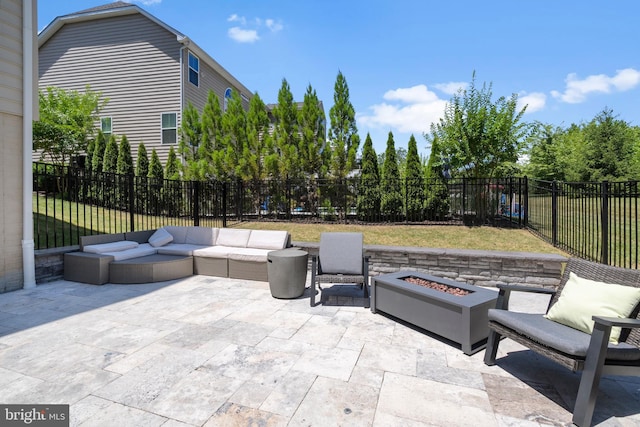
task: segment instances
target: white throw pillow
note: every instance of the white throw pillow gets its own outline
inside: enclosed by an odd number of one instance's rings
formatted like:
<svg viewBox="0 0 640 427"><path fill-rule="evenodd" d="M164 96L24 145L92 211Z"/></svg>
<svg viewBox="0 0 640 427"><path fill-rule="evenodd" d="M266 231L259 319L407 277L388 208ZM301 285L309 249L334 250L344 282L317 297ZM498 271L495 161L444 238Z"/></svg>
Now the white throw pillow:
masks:
<svg viewBox="0 0 640 427"><path fill-rule="evenodd" d="M160 228L151 236L149 237L148 242L151 246L156 247L160 247L165 245L173 241L173 237L165 228Z"/></svg>

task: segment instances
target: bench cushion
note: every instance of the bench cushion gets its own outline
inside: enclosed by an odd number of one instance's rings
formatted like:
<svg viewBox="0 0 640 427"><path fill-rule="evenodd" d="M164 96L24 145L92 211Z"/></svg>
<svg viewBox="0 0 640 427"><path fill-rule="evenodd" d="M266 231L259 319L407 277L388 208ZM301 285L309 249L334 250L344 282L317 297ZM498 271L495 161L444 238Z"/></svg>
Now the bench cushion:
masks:
<svg viewBox="0 0 640 427"><path fill-rule="evenodd" d="M153 247L150 244L146 243L145 244L141 244L134 248L120 251L104 253L104 255L110 255L114 257L114 261L119 261L124 260L156 254L157 249Z"/></svg>
<svg viewBox="0 0 640 427"><path fill-rule="evenodd" d="M222 258L227 259L230 253L238 250L239 248L235 247L221 246L215 245L217 246L206 247L199 249L193 251L193 256L197 257L210 258Z"/></svg>
<svg viewBox="0 0 640 427"><path fill-rule="evenodd" d="M582 358L586 357L590 339L590 335L559 323L546 319L543 314L522 313L496 309L489 309L488 314L489 321L496 322L525 336L538 343L577 358ZM640 349L624 342L617 345L609 342L607 359L632 361L640 360Z"/></svg>
<svg viewBox="0 0 640 427"><path fill-rule="evenodd" d="M127 250L136 248L140 245L136 242L132 241L121 240L121 241L106 243L95 244L84 246L83 251L84 252L99 254L102 254Z"/></svg>
<svg viewBox="0 0 640 427"><path fill-rule="evenodd" d="M182 244L170 243L170 244L157 248L157 254L190 256L193 255L194 251L206 247L202 245L188 244L186 243Z"/></svg>
<svg viewBox="0 0 640 427"><path fill-rule="evenodd" d="M262 262L266 263L268 253L272 251L267 249L245 248L234 248L236 249L228 254L228 258L233 260L240 261Z"/></svg>
<svg viewBox="0 0 640 427"><path fill-rule="evenodd" d="M184 243L189 244L206 246L210 246L215 245L216 240L218 232L217 228L195 226L191 226L187 228L187 232Z"/></svg>
<svg viewBox="0 0 640 427"><path fill-rule="evenodd" d="M285 248L287 243L288 233L287 231L270 230L252 230L247 245L248 248L265 249L276 250Z"/></svg>
<svg viewBox="0 0 640 427"><path fill-rule="evenodd" d="M246 247L250 237L251 230L245 229L239 229L223 228L219 230L216 245L232 247Z"/></svg>

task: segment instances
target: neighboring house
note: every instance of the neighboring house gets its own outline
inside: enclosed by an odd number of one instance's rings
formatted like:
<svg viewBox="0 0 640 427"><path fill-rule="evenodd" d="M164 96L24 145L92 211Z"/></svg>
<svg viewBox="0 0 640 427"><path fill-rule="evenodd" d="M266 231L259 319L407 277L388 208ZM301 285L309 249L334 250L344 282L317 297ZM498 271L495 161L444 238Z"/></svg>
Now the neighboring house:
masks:
<svg viewBox="0 0 640 427"><path fill-rule="evenodd" d="M37 117L37 102L32 95L35 91L37 74L36 35L36 8L34 0L1 0L0 5L0 293L13 290L35 286L33 238L31 175L31 127L32 119Z"/></svg>
<svg viewBox="0 0 640 427"><path fill-rule="evenodd" d="M82 91L88 85L95 91L99 91L110 100L101 114L100 126L106 134L126 135L132 147L132 155L136 157L138 143L144 142L148 152L155 148L164 163L170 147L177 148L182 111L190 101L201 113L210 90L214 90L220 100L223 111L233 89L239 92L246 110L252 93L218 63L186 36L135 5L123 1L110 4L58 17L39 33L39 87L56 86L61 88Z"/></svg>

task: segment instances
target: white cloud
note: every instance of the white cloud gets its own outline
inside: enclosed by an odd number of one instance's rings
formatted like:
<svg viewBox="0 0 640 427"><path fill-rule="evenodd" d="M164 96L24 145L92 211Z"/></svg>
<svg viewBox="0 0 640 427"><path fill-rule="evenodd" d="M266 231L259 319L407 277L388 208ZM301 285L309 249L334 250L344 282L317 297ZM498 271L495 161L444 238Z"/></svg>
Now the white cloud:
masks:
<svg viewBox="0 0 640 427"><path fill-rule="evenodd" d="M252 43L256 41L260 38L256 30L251 30L243 29L239 27L231 27L228 31L228 36L232 39L240 43Z"/></svg>
<svg viewBox="0 0 640 427"><path fill-rule="evenodd" d="M434 87L444 93L450 95L455 95L460 89L465 90L469 83L463 82L451 82L447 83L434 84Z"/></svg>
<svg viewBox="0 0 640 427"><path fill-rule="evenodd" d="M420 135L430 130L431 123L436 122L442 117L447 101L441 99L433 92L429 91L426 85L419 85L408 88L401 88L387 91L382 98L389 102L383 102L369 107L370 113L357 114L357 119L362 125L377 128L387 128L403 133L412 133Z"/></svg>
<svg viewBox="0 0 640 427"><path fill-rule="evenodd" d="M274 20L269 18L265 20L265 24L267 28L273 32L278 32L282 30L283 26L281 22L277 22Z"/></svg>
<svg viewBox="0 0 640 427"><path fill-rule="evenodd" d="M229 22L237 22L243 25L246 25L246 18L242 16L236 15L238 14L233 14L226 20Z"/></svg>
<svg viewBox="0 0 640 427"><path fill-rule="evenodd" d="M558 91L551 91L552 96L566 103L580 103L585 101L587 96L592 93L603 93L607 94L617 90L619 92L633 89L640 84L640 71L630 68L621 70L617 70L616 74L612 77L602 74L588 76L580 81L576 73L569 74L565 80L566 84L565 91L562 93Z"/></svg>
<svg viewBox="0 0 640 427"><path fill-rule="evenodd" d="M133 2L139 3L145 6L149 6L157 4L160 4L162 0L134 0Z"/></svg>
<svg viewBox="0 0 640 427"><path fill-rule="evenodd" d="M544 93L538 92L534 92L527 94L526 92L522 92L518 97L517 106L517 110L520 111L526 104L527 108L524 114L536 112L544 109L546 102L547 97Z"/></svg>

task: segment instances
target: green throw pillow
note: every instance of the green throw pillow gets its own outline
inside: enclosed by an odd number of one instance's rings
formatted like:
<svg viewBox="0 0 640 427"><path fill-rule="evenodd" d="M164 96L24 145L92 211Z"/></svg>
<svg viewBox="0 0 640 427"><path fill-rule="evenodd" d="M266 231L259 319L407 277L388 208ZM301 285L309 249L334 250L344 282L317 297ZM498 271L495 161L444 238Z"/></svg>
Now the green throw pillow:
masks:
<svg viewBox="0 0 640 427"><path fill-rule="evenodd" d="M640 301L640 288L615 284L609 284L582 278L571 272L569 278L561 292L559 299L551 308L545 316L548 319L587 333L592 334L594 323L592 319L594 315L605 317L628 318ZM618 344L621 328L613 326L610 337L610 343Z"/></svg>

